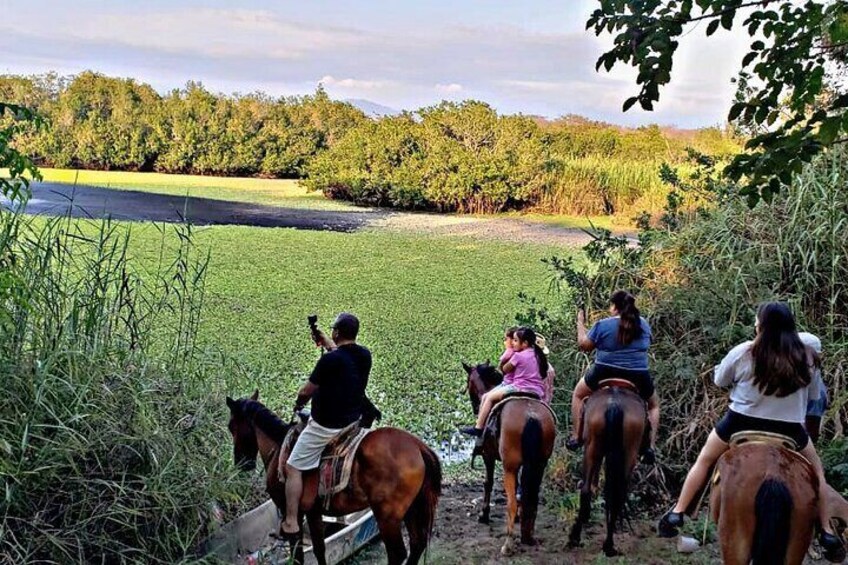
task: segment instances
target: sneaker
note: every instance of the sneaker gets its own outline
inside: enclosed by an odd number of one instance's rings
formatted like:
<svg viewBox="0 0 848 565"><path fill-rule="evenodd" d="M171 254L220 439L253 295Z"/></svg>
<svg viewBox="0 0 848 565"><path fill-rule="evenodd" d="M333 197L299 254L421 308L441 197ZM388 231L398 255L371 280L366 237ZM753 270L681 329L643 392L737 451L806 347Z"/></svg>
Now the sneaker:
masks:
<svg viewBox="0 0 848 565"><path fill-rule="evenodd" d="M464 434L479 438L482 437L483 431L482 429L477 428L473 426L459 427L459 431Z"/></svg>
<svg viewBox="0 0 848 565"><path fill-rule="evenodd" d="M846 558L846 549L839 536L822 531L819 535L819 542L822 548L825 559L831 562L840 563Z"/></svg>
<svg viewBox="0 0 848 565"><path fill-rule="evenodd" d="M677 513L669 510L659 521L657 529L658 536L664 538L672 538L677 536L679 532L679 528L682 527L684 522L683 513Z"/></svg>
<svg viewBox="0 0 848 565"><path fill-rule="evenodd" d="M583 442L579 439L571 437L566 441L566 448L570 451L575 452L579 450L582 446Z"/></svg>

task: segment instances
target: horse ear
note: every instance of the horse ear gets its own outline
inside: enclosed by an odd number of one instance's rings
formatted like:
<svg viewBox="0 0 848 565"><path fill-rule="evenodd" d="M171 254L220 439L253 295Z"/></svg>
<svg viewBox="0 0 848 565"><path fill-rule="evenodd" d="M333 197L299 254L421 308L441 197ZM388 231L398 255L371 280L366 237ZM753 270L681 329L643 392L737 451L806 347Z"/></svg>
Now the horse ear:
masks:
<svg viewBox="0 0 848 565"><path fill-rule="evenodd" d="M484 366L489 367L490 365L490 361L491 360L487 359L484 364Z"/></svg>
<svg viewBox="0 0 848 565"><path fill-rule="evenodd" d="M254 392L250 398L251 398L251 400L257 401L259 398L259 391L257 387Z"/></svg>
<svg viewBox="0 0 848 565"><path fill-rule="evenodd" d="M473 367L472 367L463 361L462 364L463 367L466 372L470 375L473 370Z"/></svg>
<svg viewBox="0 0 848 565"><path fill-rule="evenodd" d="M234 411L236 407L236 402L229 396L227 396L226 399L227 406L229 407L231 411Z"/></svg>

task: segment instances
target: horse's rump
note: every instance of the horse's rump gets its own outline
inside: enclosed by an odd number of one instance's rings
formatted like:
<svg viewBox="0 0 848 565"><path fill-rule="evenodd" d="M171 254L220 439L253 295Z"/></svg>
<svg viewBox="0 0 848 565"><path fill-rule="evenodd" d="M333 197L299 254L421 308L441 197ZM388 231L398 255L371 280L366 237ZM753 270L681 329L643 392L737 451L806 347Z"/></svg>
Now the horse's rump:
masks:
<svg viewBox="0 0 848 565"><path fill-rule="evenodd" d="M719 458L711 483L712 492L710 498L712 517L718 525L723 557L727 561L733 556L748 555L759 563L775 559L782 561L776 554L785 555L787 563L800 563L812 539L814 526L817 519L817 500L818 480L813 466L797 453L771 443L749 442L732 447Z"/></svg>
<svg viewBox="0 0 848 565"><path fill-rule="evenodd" d="M535 395L516 394L507 396L493 407L487 419L483 434L483 440L484 446L497 446L505 420L509 422L515 421L516 425L520 426L519 432L523 430L525 421L533 417L540 421L549 420L556 426L556 416L550 406L545 403Z"/></svg>

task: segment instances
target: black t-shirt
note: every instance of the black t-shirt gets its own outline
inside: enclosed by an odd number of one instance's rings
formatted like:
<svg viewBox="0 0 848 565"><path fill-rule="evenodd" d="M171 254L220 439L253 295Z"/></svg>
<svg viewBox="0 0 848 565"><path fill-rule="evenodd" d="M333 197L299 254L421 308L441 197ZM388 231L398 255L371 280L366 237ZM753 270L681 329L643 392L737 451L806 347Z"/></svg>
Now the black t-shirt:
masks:
<svg viewBox="0 0 848 565"><path fill-rule="evenodd" d="M316 365L309 380L319 387L312 398L312 417L319 425L333 429L344 428L361 417L364 397L372 363L371 353L368 349L357 344L346 344L322 356Z"/></svg>

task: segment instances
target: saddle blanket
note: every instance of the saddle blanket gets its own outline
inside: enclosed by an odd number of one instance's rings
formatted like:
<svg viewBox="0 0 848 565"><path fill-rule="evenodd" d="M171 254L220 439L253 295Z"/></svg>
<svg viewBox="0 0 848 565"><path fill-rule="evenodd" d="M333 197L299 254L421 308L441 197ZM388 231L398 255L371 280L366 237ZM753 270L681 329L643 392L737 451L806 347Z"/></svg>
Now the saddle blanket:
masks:
<svg viewBox="0 0 848 565"><path fill-rule="evenodd" d="M360 427L359 422L355 422L341 431L324 449L318 471L318 495L325 498L329 503L329 498L333 495L344 490L349 485L355 453L360 443L371 430ZM280 464L278 468L281 476L291 450L304 427L303 422L292 428L286 436L280 451Z"/></svg>

